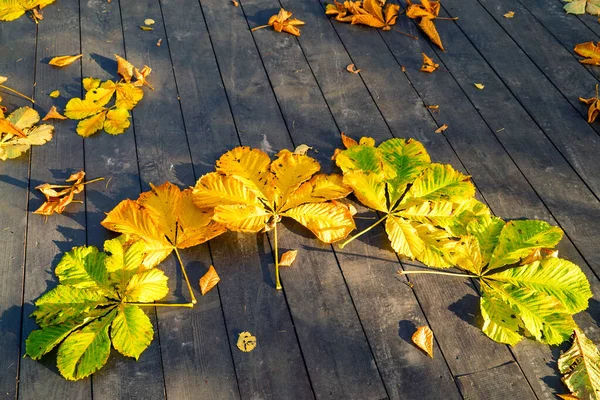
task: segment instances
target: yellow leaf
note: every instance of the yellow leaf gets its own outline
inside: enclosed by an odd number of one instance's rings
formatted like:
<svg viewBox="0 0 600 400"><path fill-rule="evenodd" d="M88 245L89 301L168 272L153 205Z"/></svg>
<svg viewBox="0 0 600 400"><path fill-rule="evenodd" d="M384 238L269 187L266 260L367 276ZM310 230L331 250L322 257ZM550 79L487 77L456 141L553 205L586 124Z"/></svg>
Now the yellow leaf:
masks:
<svg viewBox="0 0 600 400"><path fill-rule="evenodd" d="M128 83L117 83L116 86L116 99L115 104L117 108L123 108L127 110L132 110L143 97L143 91L140 87L136 87L134 84Z"/></svg>
<svg viewBox="0 0 600 400"><path fill-rule="evenodd" d="M112 134L122 134L130 126L129 113L127 109L118 108L108 111L104 125L104 129L107 133Z"/></svg>
<svg viewBox="0 0 600 400"><path fill-rule="evenodd" d="M86 92L97 88L100 86L101 80L96 78L88 77L89 78L84 78L82 81L84 89Z"/></svg>
<svg viewBox="0 0 600 400"><path fill-rule="evenodd" d="M5 83L8 79L8 78L4 76L0 76L0 84L1 84Z"/></svg>
<svg viewBox="0 0 600 400"><path fill-rule="evenodd" d="M155 24L155 21L152 19L145 19L144 22L145 25L151 25Z"/></svg>
<svg viewBox="0 0 600 400"><path fill-rule="evenodd" d="M241 332L239 335L237 343L238 350L239 349L244 352L248 352L253 351L257 344L257 340L256 337L252 336L252 334L248 332Z"/></svg>
<svg viewBox="0 0 600 400"><path fill-rule="evenodd" d="M279 262L279 266L287 267L291 266L294 261L295 261L298 251L296 250L291 250L283 253Z"/></svg>
<svg viewBox="0 0 600 400"><path fill-rule="evenodd" d="M355 64L349 64L346 68L347 71L353 73L353 74L357 74L361 71L360 69L356 69Z"/></svg>
<svg viewBox="0 0 600 400"><path fill-rule="evenodd" d="M344 239L351 231L355 229L355 225L350 210L342 204L332 201L333 202L315 203L307 203L293 208L283 213L283 215L294 219L312 231L315 236L325 243L332 243Z"/></svg>
<svg viewBox="0 0 600 400"><path fill-rule="evenodd" d="M508 19L513 18L515 14L515 12L513 11L508 11L507 13L503 14L504 17Z"/></svg>
<svg viewBox="0 0 600 400"><path fill-rule="evenodd" d="M48 216L54 213L61 214L65 209L74 199L74 195L82 192L86 184L102 180L104 178L99 178L86 182L83 181L85 174L84 170L73 174L66 180L67 183L72 182L70 185L54 185L45 183L36 187L39 190L44 194L46 201L33 213L36 214Z"/></svg>
<svg viewBox="0 0 600 400"><path fill-rule="evenodd" d="M411 339L415 345L425 352L433 359L433 333L428 326L420 326L413 335Z"/></svg>
<svg viewBox="0 0 600 400"><path fill-rule="evenodd" d="M144 31L153 31L154 29L152 27L146 26L139 26L140 29Z"/></svg>
<svg viewBox="0 0 600 400"><path fill-rule="evenodd" d="M141 86L145 85L152 89L153 89L151 85L146 81L147 76L151 73L152 69L149 67L145 65L142 69L143 70L139 70L135 67L134 72L136 78L136 82L134 82L134 86Z"/></svg>
<svg viewBox="0 0 600 400"><path fill-rule="evenodd" d="M59 90L55 90L53 91L48 95L52 98L58 98L60 96L60 92Z"/></svg>
<svg viewBox="0 0 600 400"><path fill-rule="evenodd" d="M436 70L439 66L440 65L436 63L435 64L433 60L424 53L422 53L423 59L423 64L421 68L420 67L420 71L430 73Z"/></svg>
<svg viewBox="0 0 600 400"><path fill-rule="evenodd" d="M474 83L474 86L478 89L483 90L485 86L481 83Z"/></svg>
<svg viewBox="0 0 600 400"><path fill-rule="evenodd" d="M29 107L21 107L6 117L0 111L0 160L12 159L18 157L29 149L33 145L42 145L52 139L53 126L49 125L34 125L40 121L39 115L36 111Z"/></svg>
<svg viewBox="0 0 600 400"><path fill-rule="evenodd" d="M214 267L212 264L206 274L202 276L199 282L201 293L203 296L213 288L221 280L217 273Z"/></svg>
<svg viewBox="0 0 600 400"><path fill-rule="evenodd" d="M448 129L448 125L447 124L443 124L443 125L439 127L439 128L435 130L435 133L441 133Z"/></svg>
<svg viewBox="0 0 600 400"><path fill-rule="evenodd" d="M83 137L88 137L97 132L103 128L107 112L106 110L87 118L82 120L78 124L76 130L79 135Z"/></svg>
<svg viewBox="0 0 600 400"><path fill-rule="evenodd" d="M78 54L80 55L66 56L60 56L52 58L49 62L49 65L60 67L68 66L69 65L81 58L84 54Z"/></svg>
<svg viewBox="0 0 600 400"><path fill-rule="evenodd" d="M350 148L350 147L358 145L358 142L352 138L344 134L344 132L342 132L341 135L342 142L345 147L346 148Z"/></svg>
<svg viewBox="0 0 600 400"><path fill-rule="evenodd" d="M300 30L295 26L304 25L304 22L297 19L291 19L292 13L281 8L278 14L271 16L268 22L268 26L272 26L276 32L281 32L283 31L291 34L296 36L300 36ZM253 31L261 28L265 26L255 27L257 28L252 29Z"/></svg>
<svg viewBox="0 0 600 400"><path fill-rule="evenodd" d="M91 100L83 100L79 98L72 98L67 104L65 108L65 114L68 118L72 119L81 120L105 110L105 108L95 103Z"/></svg>
<svg viewBox="0 0 600 400"><path fill-rule="evenodd" d="M11 21L16 19L20 17L28 11L35 13L35 8L39 6L40 9L54 2L56 0L4 0L0 2L0 21ZM38 19L42 19L35 17Z"/></svg>
<svg viewBox="0 0 600 400"><path fill-rule="evenodd" d="M67 117L60 114L55 106L52 106L51 108L46 115L46 116L41 120L46 121L50 119L56 119L63 120L67 119Z"/></svg>
<svg viewBox="0 0 600 400"><path fill-rule="evenodd" d="M130 82L134 74L134 69L135 67L125 59L115 54L116 60L117 60L118 74L122 76L125 81L126 82Z"/></svg>
<svg viewBox="0 0 600 400"><path fill-rule="evenodd" d="M441 50L445 50L442 43L438 32L432 20L428 18L422 18L419 26L423 31L430 39L433 43L437 45Z"/></svg>
<svg viewBox="0 0 600 400"><path fill-rule="evenodd" d="M580 97L579 100L589 106L588 111L588 119L587 117L588 124L594 122L600 112L600 98L598 94L598 85L596 85L596 97L592 98L585 99Z"/></svg>
<svg viewBox="0 0 600 400"><path fill-rule="evenodd" d="M8 120L7 120L3 118L1 119L0 120L0 134L2 133L6 133L17 136L22 138L26 138L27 137L25 133L20 129L14 125Z"/></svg>
<svg viewBox="0 0 600 400"><path fill-rule="evenodd" d="M586 42L575 45L574 51L579 55L586 58L579 61L583 64L594 65L600 65L600 47L592 42Z"/></svg>

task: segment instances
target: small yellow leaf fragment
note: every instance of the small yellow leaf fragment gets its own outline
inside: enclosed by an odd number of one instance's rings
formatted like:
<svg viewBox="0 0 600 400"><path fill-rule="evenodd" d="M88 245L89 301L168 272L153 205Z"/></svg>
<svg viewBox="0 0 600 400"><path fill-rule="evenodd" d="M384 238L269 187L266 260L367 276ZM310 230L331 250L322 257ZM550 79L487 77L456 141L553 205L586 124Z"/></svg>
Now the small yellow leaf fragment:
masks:
<svg viewBox="0 0 600 400"><path fill-rule="evenodd" d="M403 64L401 67L402 72L405 73L406 73L406 68Z"/></svg>
<svg viewBox="0 0 600 400"><path fill-rule="evenodd" d="M92 90L93 90L99 87L101 83L100 79L89 77L82 80L83 86L86 92Z"/></svg>
<svg viewBox="0 0 600 400"><path fill-rule="evenodd" d="M60 114L55 106L52 106L51 108L46 115L46 116L41 120L46 121L50 119L56 119L63 120L67 119L67 117Z"/></svg>
<svg viewBox="0 0 600 400"><path fill-rule="evenodd" d="M256 347L257 343L256 337L254 336L249 332L241 332L239 335L238 341L237 342L237 346L241 351L246 352L250 352Z"/></svg>
<svg viewBox="0 0 600 400"><path fill-rule="evenodd" d="M515 12L513 11L508 11L507 13L503 14L504 17L508 19L513 18L515 14Z"/></svg>
<svg viewBox="0 0 600 400"><path fill-rule="evenodd" d="M140 28L140 29L144 31L151 31L155 30L153 28L148 26L142 26L144 25L138 27Z"/></svg>
<svg viewBox="0 0 600 400"><path fill-rule="evenodd" d="M439 66L439 64L434 62L433 60L424 53L422 53L423 59L423 63L420 69L421 72L425 72L430 73L434 72Z"/></svg>
<svg viewBox="0 0 600 400"><path fill-rule="evenodd" d="M162 38L158 40L156 45L158 46L156 47L160 47L162 43Z"/></svg>
<svg viewBox="0 0 600 400"><path fill-rule="evenodd" d="M356 68L355 64L349 64L346 68L347 71L354 74L358 74L361 70Z"/></svg>
<svg viewBox="0 0 600 400"><path fill-rule="evenodd" d="M0 84L1 84L5 83L8 79L8 77L2 76L0 76Z"/></svg>
<svg viewBox="0 0 600 400"><path fill-rule="evenodd" d="M295 260L298 252L297 250L290 250L286 252L281 256L281 258L279 264L280 267L290 267Z"/></svg>
<svg viewBox="0 0 600 400"><path fill-rule="evenodd" d="M556 394L556 396L564 400L579 400L579 398L571 394Z"/></svg>
<svg viewBox="0 0 600 400"><path fill-rule="evenodd" d="M313 147L311 147L305 144L300 144L302 145L297 146L294 151L294 154L299 155L306 155L309 150L313 149Z"/></svg>
<svg viewBox="0 0 600 400"><path fill-rule="evenodd" d="M82 54L78 54L80 55L66 56L58 56L53 58L49 61L49 65L60 67L68 66L79 59L84 55Z"/></svg>
<svg viewBox="0 0 600 400"><path fill-rule="evenodd" d="M429 110L435 111L439 111L439 105L430 105L426 106Z"/></svg>
<svg viewBox="0 0 600 400"><path fill-rule="evenodd" d="M413 335L411 339L415 345L425 352L433 359L433 333L428 326L420 326Z"/></svg>
<svg viewBox="0 0 600 400"><path fill-rule="evenodd" d="M155 24L155 21L152 19L145 19L144 22L145 25L151 25Z"/></svg>
<svg viewBox="0 0 600 400"><path fill-rule="evenodd" d="M239 2L235 0L232 0L232 4L236 7L240 6L239 5Z"/></svg>
<svg viewBox="0 0 600 400"><path fill-rule="evenodd" d="M201 293L203 296L213 288L221 280L217 273L214 266L210 265L209 269L205 275L201 277L200 281L199 281Z"/></svg>
<svg viewBox="0 0 600 400"><path fill-rule="evenodd" d="M58 98L60 96L60 92L59 90L55 90L53 91L48 95L52 98Z"/></svg>
<svg viewBox="0 0 600 400"><path fill-rule="evenodd" d="M483 90L485 86L481 83L474 83L474 86L479 89L482 90Z"/></svg>
<svg viewBox="0 0 600 400"><path fill-rule="evenodd" d="M448 125L447 124L443 124L443 125L439 127L439 128L435 130L435 133L441 133L448 129Z"/></svg>

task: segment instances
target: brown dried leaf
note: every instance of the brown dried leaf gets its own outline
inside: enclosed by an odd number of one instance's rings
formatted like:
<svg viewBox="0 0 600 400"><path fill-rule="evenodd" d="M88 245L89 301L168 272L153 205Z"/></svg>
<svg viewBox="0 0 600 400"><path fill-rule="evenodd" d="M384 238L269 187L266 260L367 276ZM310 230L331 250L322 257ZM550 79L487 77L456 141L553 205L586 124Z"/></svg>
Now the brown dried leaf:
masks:
<svg viewBox="0 0 600 400"><path fill-rule="evenodd" d="M423 59L423 64L420 69L420 71L430 73L434 72L439 66L440 65L436 63L435 64L433 60L424 53L422 53Z"/></svg>
<svg viewBox="0 0 600 400"><path fill-rule="evenodd" d="M210 265L209 269L205 275L201 277L199 282L201 293L203 296L213 288L221 280L217 273L214 266Z"/></svg>
<svg viewBox="0 0 600 400"><path fill-rule="evenodd" d="M427 105L429 106L425 106L429 109L433 111L439 111L439 105Z"/></svg>
<svg viewBox="0 0 600 400"><path fill-rule="evenodd" d="M49 65L51 65L59 67L64 67L69 65L81 58L84 54L78 54L80 55L66 56L58 56L53 58L49 61Z"/></svg>
<svg viewBox="0 0 600 400"><path fill-rule="evenodd" d="M438 32L433 22L430 18L422 18L419 26L423 31L430 39L433 43L437 45L440 49L445 51Z"/></svg>
<svg viewBox="0 0 600 400"><path fill-rule="evenodd" d="M597 45L592 42L584 42L586 43L577 44L573 50L579 55L587 58L580 60L580 63L588 65L600 65L600 43Z"/></svg>
<svg viewBox="0 0 600 400"><path fill-rule="evenodd" d="M280 267L287 267L291 266L294 261L295 261L298 251L296 250L290 250L282 254L279 264Z"/></svg>
<svg viewBox="0 0 600 400"><path fill-rule="evenodd" d="M292 13L282 8L281 8L278 14L271 16L268 22L268 25L273 27L275 31L280 32L286 32L296 36L300 36L300 30L295 26L304 25L304 22L300 20L291 17Z"/></svg>
<svg viewBox="0 0 600 400"><path fill-rule="evenodd" d="M587 99L580 97L579 100L589 106L588 111L588 120L587 118L588 123L594 122L600 112L600 99L598 95L598 85L596 85L596 97Z"/></svg>
<svg viewBox="0 0 600 400"><path fill-rule="evenodd" d="M248 352L253 351L257 344L257 340L255 336L254 336L249 332L241 332L238 337L237 346L240 350L244 352Z"/></svg>
<svg viewBox="0 0 600 400"><path fill-rule="evenodd" d="M343 144L346 148L347 149L353 146L357 146L358 144L358 142L352 138L344 134L344 132L342 132L341 135L341 139Z"/></svg>
<svg viewBox="0 0 600 400"><path fill-rule="evenodd" d="M67 117L60 114L55 106L52 106L51 108L46 115L46 116L41 120L46 121L50 119L56 119L63 120L67 119Z"/></svg>
<svg viewBox="0 0 600 400"><path fill-rule="evenodd" d="M391 25L395 25L399 12L400 6L395 4L386 4L386 0L345 1L341 4L335 0L333 4L327 4L325 14L335 16L335 19L340 22L349 22L352 24L359 24L381 29L386 31L391 29Z"/></svg>
<svg viewBox="0 0 600 400"><path fill-rule="evenodd" d="M134 71L135 67L129 62L125 59L115 54L115 55L117 62L118 70L118 74L122 76L125 81L125 82L129 83L134 75Z"/></svg>
<svg viewBox="0 0 600 400"><path fill-rule="evenodd" d="M420 326L412 336L412 340L415 345L425 352L433 359L433 333L428 326Z"/></svg>
<svg viewBox="0 0 600 400"><path fill-rule="evenodd" d="M443 124L443 125L439 127L439 128L435 130L435 133L441 133L448 129L448 125L447 124Z"/></svg>
<svg viewBox="0 0 600 400"><path fill-rule="evenodd" d="M158 46L156 47L160 47L162 43L162 38L158 40L156 45Z"/></svg>
<svg viewBox="0 0 600 400"><path fill-rule="evenodd" d="M360 69L356 69L355 64L349 64L346 68L347 71L354 74L358 74L361 70Z"/></svg>
<svg viewBox="0 0 600 400"><path fill-rule="evenodd" d="M33 213L36 214L48 216L54 213L62 213L68 204L72 203L75 195L83 191L84 185L93 182L104 179L104 178L95 179L87 182L83 182L85 171L79 171L68 178L65 182L74 182L70 185L54 185L45 183L36 187L39 190L44 194L46 201Z"/></svg>
<svg viewBox="0 0 600 400"><path fill-rule="evenodd" d="M234 0L232 0L232 4L236 7L240 6L239 5L238 1Z"/></svg>

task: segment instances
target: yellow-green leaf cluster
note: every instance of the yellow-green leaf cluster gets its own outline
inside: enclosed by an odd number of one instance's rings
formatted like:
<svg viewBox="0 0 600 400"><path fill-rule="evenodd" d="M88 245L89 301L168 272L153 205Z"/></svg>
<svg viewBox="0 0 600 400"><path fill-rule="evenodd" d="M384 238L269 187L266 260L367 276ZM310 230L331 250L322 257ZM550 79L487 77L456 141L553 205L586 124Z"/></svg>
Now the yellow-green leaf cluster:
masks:
<svg viewBox="0 0 600 400"><path fill-rule="evenodd" d="M558 360L558 367L563 376L563 380L572 393L577 399L594 400L600 399L600 351L596 345L588 338L580 328L576 328L573 335L573 343L571 348L560 356Z"/></svg>
<svg viewBox="0 0 600 400"><path fill-rule="evenodd" d="M0 108L0 160L4 160L16 158L27 151L31 146L42 145L51 140L54 128L52 125L36 125L40 120L39 114L33 109L29 107L21 107L5 117Z"/></svg>

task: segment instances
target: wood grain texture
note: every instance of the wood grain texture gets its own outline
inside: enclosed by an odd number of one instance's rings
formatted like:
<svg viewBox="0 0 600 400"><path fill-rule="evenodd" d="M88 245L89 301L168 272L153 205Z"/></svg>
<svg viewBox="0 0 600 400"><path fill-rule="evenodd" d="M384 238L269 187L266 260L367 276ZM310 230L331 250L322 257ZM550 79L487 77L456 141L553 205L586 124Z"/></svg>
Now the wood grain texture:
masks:
<svg viewBox="0 0 600 400"><path fill-rule="evenodd" d="M482 399L498 400L507 398L522 399L536 399L534 394L524 378L519 373L519 366L513 362L491 369L457 377L462 394L465 400Z"/></svg>

